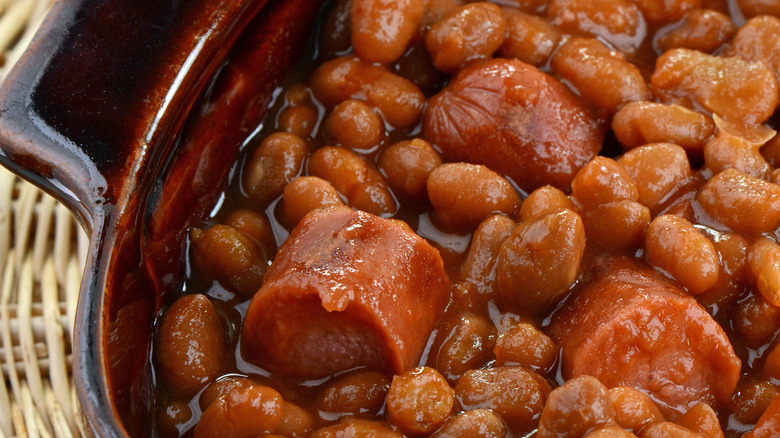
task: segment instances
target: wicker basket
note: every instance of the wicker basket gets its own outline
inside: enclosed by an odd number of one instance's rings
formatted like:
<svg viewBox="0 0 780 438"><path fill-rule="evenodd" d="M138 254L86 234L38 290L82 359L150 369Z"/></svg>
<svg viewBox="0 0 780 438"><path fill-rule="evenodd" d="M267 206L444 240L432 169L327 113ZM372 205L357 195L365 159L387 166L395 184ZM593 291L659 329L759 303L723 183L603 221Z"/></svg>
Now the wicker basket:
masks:
<svg viewBox="0 0 780 438"><path fill-rule="evenodd" d="M70 355L74 313L86 254L87 238L69 211L48 195L0 167L0 366L3 378L0 382L0 437L64 437L85 436L77 398L72 384ZM25 49L49 7L52 0L0 0L0 82Z"/></svg>

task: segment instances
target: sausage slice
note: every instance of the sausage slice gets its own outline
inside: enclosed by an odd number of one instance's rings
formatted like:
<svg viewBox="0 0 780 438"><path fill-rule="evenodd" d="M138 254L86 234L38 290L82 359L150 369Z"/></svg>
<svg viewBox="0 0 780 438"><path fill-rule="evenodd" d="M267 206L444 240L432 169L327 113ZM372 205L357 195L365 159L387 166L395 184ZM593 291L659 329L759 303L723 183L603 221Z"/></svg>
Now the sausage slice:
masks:
<svg viewBox="0 0 780 438"><path fill-rule="evenodd" d="M722 328L698 302L651 269L625 259L616 259L602 264L591 281L553 317L549 334L562 348L562 361L564 376L570 378L582 375L592 375L609 387L627 385L644 392L659 404L667 418L676 416L701 400L716 409L727 405L739 379L741 363Z"/></svg>
<svg viewBox="0 0 780 438"><path fill-rule="evenodd" d="M426 241L398 222L342 207L314 211L305 217L281 246L273 263L266 274L262 288L255 294L248 308L244 322L242 338L243 355L247 360L280 373L307 378L317 378L357 367L365 367L397 374L416 365L433 327L449 299L449 283L440 254Z"/></svg>

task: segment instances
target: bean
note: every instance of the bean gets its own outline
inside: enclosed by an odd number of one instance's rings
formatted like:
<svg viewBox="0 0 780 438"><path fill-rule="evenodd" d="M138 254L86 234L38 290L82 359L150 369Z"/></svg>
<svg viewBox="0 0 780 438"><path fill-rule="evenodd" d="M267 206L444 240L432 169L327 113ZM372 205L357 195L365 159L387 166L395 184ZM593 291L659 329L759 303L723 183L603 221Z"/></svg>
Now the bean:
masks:
<svg viewBox="0 0 780 438"><path fill-rule="evenodd" d="M535 428L550 390L550 385L543 377L532 371L518 367L495 367L486 369L476 369L468 371L458 381L455 387L456 396L461 405L466 410L479 409L489 409L500 416L518 436L529 432Z"/></svg>
<svg viewBox="0 0 780 438"><path fill-rule="evenodd" d="M721 119L715 114L714 119L718 129L718 133L704 144L704 157L706 168L715 173L731 168L760 179L765 179L772 168L761 153L759 148L775 135L776 131L767 127L761 126L747 128Z"/></svg>
<svg viewBox="0 0 780 438"><path fill-rule="evenodd" d="M193 229L191 233L192 251L192 257L195 265L200 271L218 280L233 291L250 298L257 290L268 267L268 260L266 254L256 241L234 228L226 225L217 224L207 230Z"/></svg>
<svg viewBox="0 0 780 438"><path fill-rule="evenodd" d="M224 223L258 242L265 251L266 254L272 254L276 249L276 244L275 239L270 221L266 215L247 209L239 209L229 214L225 219Z"/></svg>
<svg viewBox="0 0 780 438"><path fill-rule="evenodd" d="M222 322L212 304L205 295L194 294L184 296L175 301L164 313L159 326L157 336L157 370L163 382L171 392L181 397L191 397L204 386L217 377L222 369L224 358L227 354L226 335Z"/></svg>
<svg viewBox="0 0 780 438"><path fill-rule="evenodd" d="M780 389L768 382L749 378L745 378L739 383L738 388L732 401L732 416L737 420L743 424L756 424L761 416L775 397L780 394Z"/></svg>
<svg viewBox="0 0 780 438"><path fill-rule="evenodd" d="M684 414L675 420L677 424L699 433L707 437L718 438L724 438L724 434L721 428L718 417L714 410L706 403L699 402L693 406Z"/></svg>
<svg viewBox="0 0 780 438"><path fill-rule="evenodd" d="M431 438L458 438L462 437L481 438L505 438L508 434L507 428L503 420L492 411L485 409L474 409L462 413L450 418L444 425L431 436Z"/></svg>
<svg viewBox="0 0 780 438"><path fill-rule="evenodd" d="M323 63L312 74L310 82L313 94L328 107L332 107L347 99L360 99L378 110L389 124L396 128L411 128L418 123L425 101L425 97L418 87L408 80L391 72L385 67L370 64L354 57L342 57Z"/></svg>
<svg viewBox="0 0 780 438"><path fill-rule="evenodd" d="M431 172L427 181L427 188L429 199L436 213L436 217L447 229L468 231L477 227L479 223L493 213L503 213L511 216L520 205L520 199L515 190L507 180L485 166L466 163L446 163L436 168Z"/></svg>
<svg viewBox="0 0 780 438"><path fill-rule="evenodd" d="M394 144L383 151L378 160L378 166L387 178L387 182L395 194L416 204L424 204L428 201L427 182L430 173L442 163L441 157L427 141L418 138L408 141L402 141Z"/></svg>
<svg viewBox="0 0 780 438"><path fill-rule="evenodd" d="M387 63L394 61L402 55L410 41L416 34L422 22L424 4L424 0L405 0L389 2L381 0L352 0L350 8L351 28L351 39L355 52L364 60L368 62Z"/></svg>
<svg viewBox="0 0 780 438"><path fill-rule="evenodd" d="M780 246L774 241L764 236L752 244L748 256L748 267L757 288L760 293L767 302L773 306L780 307Z"/></svg>
<svg viewBox="0 0 780 438"><path fill-rule="evenodd" d="M499 49L501 56L508 58L514 58L535 66L540 67L545 64L563 37L561 31L547 21L540 17L515 10L506 8L502 10L506 23L507 35Z"/></svg>
<svg viewBox="0 0 780 438"><path fill-rule="evenodd" d="M625 200L599 205L583 212L581 216L588 242L606 251L613 252L632 252L641 246L645 230L651 217L649 209L636 201Z"/></svg>
<svg viewBox="0 0 780 438"><path fill-rule="evenodd" d="M684 0L666 1L644 0L637 0L637 5L646 20L653 24L661 24L670 23L679 20L688 11L696 9L701 6L702 0Z"/></svg>
<svg viewBox="0 0 780 438"><path fill-rule="evenodd" d="M745 276L747 256L750 243L745 237L735 233L722 233L711 230L710 237L718 251L721 262L721 270L718 276L718 281L712 288L697 296L697 300L703 305L715 309L730 309L738 297L743 293L746 286Z"/></svg>
<svg viewBox="0 0 780 438"><path fill-rule="evenodd" d="M620 106L629 102L650 100L651 93L641 73L637 67L627 61L621 53L611 50L596 39L588 38L571 38L560 46L551 60L550 64L554 72L570 84L586 102L597 108L605 111L610 116L615 113Z"/></svg>
<svg viewBox="0 0 780 438"><path fill-rule="evenodd" d="M723 225L738 233L751 234L770 232L778 227L780 223L780 186L755 178L733 169L727 169L715 175L699 190L696 199L710 217L718 223Z"/></svg>
<svg viewBox="0 0 780 438"><path fill-rule="evenodd" d="M752 61L762 61L767 64L776 77L780 79L780 49L777 47L780 42L780 19L776 16L760 15L747 21L737 32L729 48L728 53ZM778 4L778 12L780 12L780 1Z"/></svg>
<svg viewBox="0 0 780 438"><path fill-rule="evenodd" d="M434 24L450 13L463 6L465 2L462 0L427 0L425 3L425 7L423 17L423 29L428 30Z"/></svg>
<svg viewBox="0 0 780 438"><path fill-rule="evenodd" d="M582 437L585 438L626 438L637 437L634 434L626 430L619 426L615 425L609 426L604 426L594 429Z"/></svg>
<svg viewBox="0 0 780 438"><path fill-rule="evenodd" d="M242 183L242 187L247 194L263 206L267 205L272 200L282 194L285 186L300 173L304 160L308 154L308 147L304 140L294 134L277 132L268 136L252 154L247 161L244 167Z"/></svg>
<svg viewBox="0 0 780 438"><path fill-rule="evenodd" d="M496 280L500 299L506 306L523 313L535 313L552 305L560 298L577 278L585 246L585 232L580 216L569 210L563 210L556 213L535 217L516 228L501 246L496 265Z"/></svg>
<svg viewBox="0 0 780 438"><path fill-rule="evenodd" d="M487 1L467 4L449 13L431 26L425 37L426 46L432 57L434 66L441 71L450 73L455 71L470 61L489 58L501 45L504 39L506 26L505 21L498 6Z"/></svg>
<svg viewBox="0 0 780 438"><path fill-rule="evenodd" d="M347 419L337 424L321 428L314 431L309 438L341 438L345 437L386 438L404 438L404 435L393 429L386 422L373 421L358 419Z"/></svg>
<svg viewBox="0 0 780 438"><path fill-rule="evenodd" d="M780 16L780 1L776 0L735 0L745 18L752 18L761 15Z"/></svg>
<svg viewBox="0 0 780 438"><path fill-rule="evenodd" d="M464 313L458 313L454 321L448 321L435 341L429 359L439 373L450 383L454 383L468 370L482 367L492 359L491 351L495 343L495 328L490 321L476 314Z"/></svg>
<svg viewBox="0 0 780 438"><path fill-rule="evenodd" d="M548 0L500 0L495 3L511 8L517 9L523 11L527 13L534 13L539 14L543 12L547 5Z"/></svg>
<svg viewBox="0 0 780 438"><path fill-rule="evenodd" d="M520 323L500 335L493 350L496 357L497 366L512 365L518 365L542 373L549 371L556 360L559 350L553 341L541 331L529 323Z"/></svg>
<svg viewBox="0 0 780 438"><path fill-rule="evenodd" d="M343 206L344 204L337 191L329 182L314 176L299 177L290 182L285 188L283 195L282 214L285 222L291 227L295 227L305 215L316 209L328 206Z"/></svg>
<svg viewBox="0 0 780 438"><path fill-rule="evenodd" d="M195 438L253 438L261 434L273 432L282 421L284 403L280 394L273 389L265 386L256 385L232 391L228 394L217 399L203 412L194 434Z"/></svg>
<svg viewBox="0 0 780 438"><path fill-rule="evenodd" d="M731 20L728 15L715 11L703 9L694 9L687 12L679 25L667 29L656 34L655 41L658 48L663 52L676 48L683 48L701 51L707 53L714 53L736 34L737 28Z"/></svg>
<svg viewBox="0 0 780 438"><path fill-rule="evenodd" d="M427 95L433 95L443 87L449 79L449 76L437 70L433 64L434 63L422 40L413 44L401 57L394 65L394 71L402 77L407 79L413 83ZM429 0L425 3L431 3Z"/></svg>
<svg viewBox="0 0 780 438"><path fill-rule="evenodd" d="M571 187L573 196L577 203L587 208L622 200L637 201L639 194L637 187L623 167L610 158L598 156L593 159L575 175Z"/></svg>
<svg viewBox="0 0 780 438"><path fill-rule="evenodd" d="M323 22L322 31L320 32L319 45L323 55L323 59L327 59L347 53L351 48L351 38L350 7L353 0L335 0L331 6Z"/></svg>
<svg viewBox="0 0 780 438"><path fill-rule="evenodd" d="M159 409L156 417L157 421L157 430L160 436L164 438L177 438L181 436L180 430L183 429L192 418L192 411L186 402L180 401L176 401L168 404L162 404Z"/></svg>
<svg viewBox="0 0 780 438"><path fill-rule="evenodd" d="M353 372L340 377L322 389L316 399L315 404L316 409L320 411L342 414L375 416L383 406L392 379L376 371L370 371Z"/></svg>
<svg viewBox="0 0 780 438"><path fill-rule="evenodd" d="M654 423L650 425L640 433L639 438L701 438L701 435L684 427L668 421L664 421L662 422Z"/></svg>
<svg viewBox="0 0 780 438"><path fill-rule="evenodd" d="M712 242L700 232L687 220L671 215L663 215L655 218L648 227L645 236L645 254L649 263L668 272L673 276L693 295L698 295L711 287L716 283L720 269L719 255Z"/></svg>
<svg viewBox="0 0 780 438"><path fill-rule="evenodd" d="M608 390L608 396L615 413L615 419L618 425L623 428L632 432L637 433L646 426L652 423L665 420L660 411L653 401L645 394L634 388L627 386L618 386Z"/></svg>
<svg viewBox="0 0 780 438"><path fill-rule="evenodd" d="M444 161L456 162L461 161L486 165L495 171L510 178L528 193L544 185L551 185L568 192L574 174L592 158L601 147L603 133L600 123L572 92L558 81L530 65L511 59L494 59L474 62L464 67L448 86L430 100L423 122L423 138L440 148Z"/></svg>
<svg viewBox="0 0 780 438"><path fill-rule="evenodd" d="M737 302L734 308L732 316L732 323L736 331L742 335L749 345L757 346L769 341L780 326L780 308L772 305L765 300L761 294L755 292L750 294L745 298Z"/></svg>
<svg viewBox="0 0 780 438"><path fill-rule="evenodd" d="M715 124L709 116L677 105L668 105L652 102L631 102L623 106L615 113L612 123L613 132L625 150L651 143L666 142L677 144L689 152L701 154L704 143L715 131Z"/></svg>
<svg viewBox="0 0 780 438"><path fill-rule="evenodd" d="M277 120L277 126L280 131L288 132L296 135L301 138L311 138L317 123L319 115L317 108L309 104L303 104L301 105L289 106L280 111Z"/></svg>
<svg viewBox="0 0 780 438"><path fill-rule="evenodd" d="M234 391L257 385L252 380L246 377L234 376L230 376L225 378L221 378L209 384L199 397L199 405L202 411L206 410L211 404L219 398L225 396Z"/></svg>
<svg viewBox="0 0 780 438"><path fill-rule="evenodd" d="M562 210L567 209L575 211L576 207L566 194L554 187L548 185L539 188L535 190L524 200L518 213L518 217L521 222L525 222L538 215L553 213Z"/></svg>
<svg viewBox="0 0 780 438"><path fill-rule="evenodd" d="M285 400L282 416L282 421L276 429L276 434L289 438L305 438L310 434L314 426L314 420L309 412L299 406Z"/></svg>
<svg viewBox="0 0 780 438"><path fill-rule="evenodd" d="M327 139L341 146L352 149L367 149L379 144L384 135L384 130L382 120L369 105L361 101L349 99L336 105L324 123L324 131Z"/></svg>
<svg viewBox="0 0 780 438"><path fill-rule="evenodd" d="M764 63L747 61L737 57L722 58L687 49L672 49L659 57L656 63L656 68L651 77L652 89L668 101L688 99L710 112L715 113L728 120L746 123L762 123L772 115L780 98L780 89L772 71Z"/></svg>
<svg viewBox="0 0 780 438"><path fill-rule="evenodd" d="M665 200L675 193L692 175L691 168L685 150L676 145L668 143L656 143L633 149L625 153L618 161L635 184L638 191L638 201L649 208L652 213L657 213Z"/></svg>
<svg viewBox="0 0 780 438"><path fill-rule="evenodd" d="M460 274L462 279L469 282L475 286L476 294L480 296L480 302L485 306L487 302L495 297L495 269L497 257L501 246L504 241L512 232L516 226L515 222L507 216L497 214L490 216L481 222L473 234L468 252L461 265Z"/></svg>
<svg viewBox="0 0 780 438"><path fill-rule="evenodd" d="M632 55L636 52L647 33L647 27L643 17L635 2L627 0L553 0L548 5L547 14L551 22L565 32L575 34L584 34L590 36L602 38L615 48L627 54Z"/></svg>
<svg viewBox="0 0 780 438"><path fill-rule="evenodd" d="M388 416L391 422L407 433L414 434L428 434L439 428L450 415L454 405L454 392L442 375L432 368L424 367L418 367L394 377L386 399Z"/></svg>
<svg viewBox="0 0 780 438"><path fill-rule="evenodd" d="M777 435L780 431L780 396L777 396L769 405L759 419L754 429L743 435L746 438L769 438Z"/></svg>
<svg viewBox="0 0 780 438"><path fill-rule="evenodd" d="M335 189L346 197L349 205L355 208L377 215L390 215L394 213L398 206L382 176L366 159L350 150L329 146L317 150L310 158L308 165L310 174L326 180L332 184Z"/></svg>
<svg viewBox="0 0 780 438"><path fill-rule="evenodd" d="M541 414L537 436L541 438L555 437L559 438L580 437L593 428L612 425L615 421L615 413L609 398L606 387L595 378L590 376L580 376L568 381L550 393L546 404Z"/></svg>

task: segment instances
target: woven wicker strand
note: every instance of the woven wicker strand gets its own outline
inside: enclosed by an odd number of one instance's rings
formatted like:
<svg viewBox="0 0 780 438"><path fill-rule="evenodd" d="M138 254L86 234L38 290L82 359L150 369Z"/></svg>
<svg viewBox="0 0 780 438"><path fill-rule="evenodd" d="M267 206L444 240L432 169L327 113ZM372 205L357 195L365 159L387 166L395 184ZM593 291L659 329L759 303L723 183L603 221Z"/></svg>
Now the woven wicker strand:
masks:
<svg viewBox="0 0 780 438"><path fill-rule="evenodd" d="M3 377L0 381L0 438L27 437L72 437L87 436L87 428L83 423L71 373L71 355L74 317L88 240L70 212L48 195L0 167L0 368ZM52 0L0 0L0 83L25 49L50 6Z"/></svg>

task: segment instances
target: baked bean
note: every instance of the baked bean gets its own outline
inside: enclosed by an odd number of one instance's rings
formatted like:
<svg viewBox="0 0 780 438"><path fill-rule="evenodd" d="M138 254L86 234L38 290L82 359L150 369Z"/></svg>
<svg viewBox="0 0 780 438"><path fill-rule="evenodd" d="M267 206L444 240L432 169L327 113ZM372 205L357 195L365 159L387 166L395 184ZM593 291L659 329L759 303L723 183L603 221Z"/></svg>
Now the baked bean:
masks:
<svg viewBox="0 0 780 438"><path fill-rule="evenodd" d="M425 37L426 46L432 57L434 66L439 70L445 72L454 72L468 62L478 59L489 58L501 45L505 36L506 24L499 7L487 1L467 4L449 13L431 26Z"/></svg>
<svg viewBox="0 0 780 438"><path fill-rule="evenodd" d="M277 120L277 126L279 130L291 133L303 138L311 138L318 120L318 109L312 105L306 104L289 106L280 111Z"/></svg>
<svg viewBox="0 0 780 438"><path fill-rule="evenodd" d="M294 227L303 217L311 211L321 207L330 206L345 205L340 197L338 191L327 181L314 176L296 178L286 186L283 195L282 213L284 220L290 227Z"/></svg>
<svg viewBox="0 0 780 438"><path fill-rule="evenodd" d="M506 8L502 10L506 23L507 35L499 50L500 55L507 58L514 58L535 66L540 67L545 64L561 40L563 35L560 30L541 17Z"/></svg>
<svg viewBox="0 0 780 438"><path fill-rule="evenodd" d="M495 328L490 321L476 314L458 313L454 321L448 321L440 331L440 335L434 342L429 360L440 374L450 383L454 383L468 370L482 367L492 359L491 352L495 343L496 332Z"/></svg>
<svg viewBox="0 0 780 438"><path fill-rule="evenodd" d="M522 435L533 430L539 418L550 390L550 385L543 377L532 371L519 367L494 367L494 368L470 370L459 379L455 387L456 396L461 406L466 410L479 409L490 409L501 417L517 435Z"/></svg>
<svg viewBox="0 0 780 438"><path fill-rule="evenodd" d="M583 436L583 438L626 438L637 437L634 434L626 430L619 426L615 425L610 425L608 426L604 426L594 429Z"/></svg>
<svg viewBox="0 0 780 438"><path fill-rule="evenodd" d="M271 433L278 427L282 420L284 403L280 394L275 390L265 386L256 385L238 389L215 400L202 414L199 422L195 428L194 438L253 438L265 433Z"/></svg>
<svg viewBox="0 0 780 438"><path fill-rule="evenodd" d="M218 376L222 369L227 350L225 329L220 318L209 299L205 295L191 294L179 298L163 313L157 334L157 371L162 381L172 393L182 398L191 397L203 387Z"/></svg>
<svg viewBox="0 0 780 438"><path fill-rule="evenodd" d="M236 229L245 235L252 238L260 244L267 254L272 254L276 249L276 244L275 239L270 221L266 215L247 209L239 209L229 214L225 219L224 224Z"/></svg>
<svg viewBox="0 0 780 438"><path fill-rule="evenodd" d="M761 15L780 16L780 1L776 0L736 0L736 4L737 4L744 17L749 18L755 17Z"/></svg>
<svg viewBox="0 0 780 438"><path fill-rule="evenodd" d="M390 386L386 400L388 416L391 422L407 433L414 434L429 434L442 425L451 414L454 404L454 391L440 373L430 367L417 367L394 377Z"/></svg>
<svg viewBox="0 0 780 438"><path fill-rule="evenodd" d="M637 201L639 194L637 187L625 169L610 158L598 156L593 159L576 174L571 184L572 194L576 201L585 208L589 208L621 200Z"/></svg>
<svg viewBox="0 0 780 438"><path fill-rule="evenodd" d="M780 78L780 46L780 19L775 16L761 15L749 20L739 29L730 46L728 52L729 54L739 56L750 61L762 61L767 64L776 77ZM778 12L780 12L780 2L778 2Z"/></svg>
<svg viewBox="0 0 780 438"><path fill-rule="evenodd" d="M535 190L524 200L518 213L518 217L521 222L525 222L538 215L547 214L566 209L575 211L576 207L567 195L557 188L548 185L539 188Z"/></svg>
<svg viewBox="0 0 780 438"><path fill-rule="evenodd" d="M540 373L545 373L550 370L557 357L559 350L553 341L541 331L529 323L520 323L500 335L493 350L496 357L497 366L512 365L517 365L528 368Z"/></svg>
<svg viewBox="0 0 780 438"><path fill-rule="evenodd" d="M712 287L716 283L720 270L720 264L719 255L712 242L700 232L687 220L671 215L663 215L655 218L648 227L645 236L645 254L649 263L662 269L669 273L681 283L690 294L697 295Z"/></svg>
<svg viewBox="0 0 780 438"><path fill-rule="evenodd" d="M724 434L721 428L717 414L714 411L708 404L699 402L693 406L684 414L675 420L676 423L694 432L697 432L707 437L716 438L724 438Z"/></svg>
<svg viewBox="0 0 780 438"><path fill-rule="evenodd" d="M639 438L701 438L701 435L684 427L667 421L655 423L650 425L639 434Z"/></svg>
<svg viewBox="0 0 780 438"><path fill-rule="evenodd" d="M636 52L647 34L647 26L636 2L628 0L552 0L548 6L547 13L551 22L565 32L602 38L615 48L627 54L632 55Z"/></svg>
<svg viewBox="0 0 780 438"><path fill-rule="evenodd" d="M375 416L383 406L391 381L391 379L384 374L371 370L367 371L357 371L341 376L321 390L315 402L316 410L345 415L354 415Z"/></svg>
<svg viewBox="0 0 780 438"><path fill-rule="evenodd" d="M742 335L747 341L749 345L760 345L768 341L780 327L780 308L772 305L765 300L761 294L755 292L750 294L745 298L737 302L734 307L732 317L732 323L736 331Z"/></svg>
<svg viewBox="0 0 780 438"><path fill-rule="evenodd" d="M299 406L285 400L282 416L282 421L276 429L276 434L289 438L305 438L310 434L314 426L314 420L311 415L304 409Z"/></svg>
<svg viewBox="0 0 780 438"><path fill-rule="evenodd" d="M263 277L268 267L268 260L266 254L256 241L234 228L226 225L217 224L207 230L193 229L190 234L192 245L191 254L196 267L202 272L218 280L230 289L244 296L251 297L261 285Z"/></svg>
<svg viewBox="0 0 780 438"><path fill-rule="evenodd" d="M775 343L768 351L768 352L765 356L765 361L762 370L763 375L764 375L771 379L772 382L777 382L780 378L780 347L778 347L779 344Z"/></svg>
<svg viewBox="0 0 780 438"><path fill-rule="evenodd" d="M637 0L636 2L639 9L647 21L653 24L661 24L670 23L679 20L687 11L694 10L701 7L702 0L682 0L668 1L646 0Z"/></svg>
<svg viewBox="0 0 780 438"><path fill-rule="evenodd" d="M715 124L709 116L677 105L668 105L652 102L632 102L623 106L615 113L612 123L613 132L625 150L651 143L666 142L677 144L689 152L701 153L704 143L715 131Z"/></svg>
<svg viewBox="0 0 780 438"><path fill-rule="evenodd" d="M410 47L393 66L396 73L412 82L418 87L427 95L431 95L440 90L450 77L435 68L431 55L427 50L422 39Z"/></svg>
<svg viewBox="0 0 780 438"><path fill-rule="evenodd" d="M717 174L707 181L699 191L696 198L705 211L712 219L736 232L749 234L769 232L777 228L780 223L780 186L755 178L733 169L727 169Z"/></svg>
<svg viewBox="0 0 780 438"><path fill-rule="evenodd" d="M548 0L496 0L495 3L504 6L511 8L517 9L523 11L527 13L534 13L539 14L543 12L547 6Z"/></svg>
<svg viewBox="0 0 780 438"><path fill-rule="evenodd" d="M462 413L450 418L441 428L431 435L431 438L459 438L463 437L476 438L505 438L508 434L507 428L503 420L492 411L485 409L474 409Z"/></svg>
<svg viewBox="0 0 780 438"><path fill-rule="evenodd" d="M729 120L747 123L762 123L772 115L780 98L780 91L777 81L769 68L764 63L747 61L737 57L722 58L687 49L672 49L659 57L656 63L656 68L651 77L651 84L654 91L661 94L667 101L682 100L687 99L709 111Z"/></svg>
<svg viewBox="0 0 780 438"><path fill-rule="evenodd" d="M309 438L342 438L346 437L363 438L404 438L403 434L393 429L386 423L352 418L343 421L337 424L321 428L313 432Z"/></svg>
<svg viewBox="0 0 780 438"><path fill-rule="evenodd" d="M408 80L391 72L385 67L371 64L354 57L341 57L324 63L313 72L310 81L313 94L328 107L332 107L347 99L361 99L379 111L387 123L396 128L411 128L418 123L425 101L425 97L418 87Z"/></svg>
<svg viewBox="0 0 780 438"><path fill-rule="evenodd" d="M609 49L597 39L589 38L571 38L562 44L555 53L550 62L553 71L570 84L586 102L599 109L606 111L609 116L615 113L620 106L629 102L650 100L651 92L638 68L627 61L621 53Z"/></svg>
<svg viewBox="0 0 780 438"><path fill-rule="evenodd" d="M701 0L701 8L704 9L715 10L722 13L726 14L730 14L730 7L727 0Z"/></svg>
<svg viewBox="0 0 780 438"><path fill-rule="evenodd" d="M268 136L252 154L244 165L242 184L244 191L261 205L266 206L272 200L282 194L285 186L300 173L303 163L309 152L308 147L304 140L294 134L278 132Z"/></svg>
<svg viewBox="0 0 780 438"><path fill-rule="evenodd" d="M450 13L461 7L466 3L462 0L425 0L425 7L423 15L423 30L426 31L434 24Z"/></svg>
<svg viewBox="0 0 780 438"><path fill-rule="evenodd" d="M552 185L564 191L568 190L574 174L600 150L603 134L600 123L564 85L534 67L517 60L495 59L475 62L464 67L447 87L431 99L423 121L423 138L440 148L444 161L460 161L482 164L503 175L507 175L523 189L529 192L543 185Z"/></svg>
<svg viewBox="0 0 780 438"><path fill-rule="evenodd" d="M780 307L780 246L774 241L765 237L759 239L751 245L748 257L748 267L757 288L760 293L767 302L773 306Z"/></svg>
<svg viewBox="0 0 780 438"><path fill-rule="evenodd" d="M353 207L377 215L390 215L394 213L398 206L382 176L366 159L354 152L346 149L335 147L322 147L310 156L308 165L310 174L326 180L331 183L336 190L347 198L348 204Z"/></svg>
<svg viewBox="0 0 780 438"><path fill-rule="evenodd" d="M725 309L731 307L738 297L745 290L745 275L748 250L750 245L747 239L737 233L717 232L710 230L709 236L718 252L721 262L721 270L718 276L718 281L712 288L697 296L697 299L702 305L719 309Z"/></svg>
<svg viewBox="0 0 780 438"><path fill-rule="evenodd" d="M769 382L756 380L747 377L740 382L732 402L732 416L742 424L755 424L776 396L780 395L780 390Z"/></svg>
<svg viewBox="0 0 780 438"><path fill-rule="evenodd" d="M761 154L768 163L775 168L780 167L780 136L776 135L768 140L760 149ZM773 172L774 172L774 168L770 173L770 177Z"/></svg>
<svg viewBox="0 0 780 438"><path fill-rule="evenodd" d="M511 216L520 205L521 201L516 191L507 180L486 166L466 163L446 163L432 170L427 180L427 190L430 201L436 213L437 220L441 222L446 229L459 230L474 230L478 224L493 213L503 213Z"/></svg>
<svg viewBox="0 0 780 438"><path fill-rule="evenodd" d="M324 123L324 132L329 141L350 149L367 149L379 144L384 135L383 123L381 119L368 104L361 101L349 99L336 105Z"/></svg>
<svg viewBox="0 0 780 438"><path fill-rule="evenodd" d="M655 39L656 46L663 52L676 48L683 48L701 51L707 53L714 53L737 33L737 28L728 15L716 11L701 9L694 9L687 12L681 22L677 25L657 33Z"/></svg>
<svg viewBox="0 0 780 438"><path fill-rule="evenodd" d="M191 419L193 415L192 411L186 402L180 401L176 401L169 404L165 404L160 407L156 417L157 421L157 430L160 436L164 438L177 438L181 436L184 428Z"/></svg>
<svg viewBox="0 0 780 438"><path fill-rule="evenodd" d="M501 301L510 308L523 313L533 313L551 306L561 297L577 278L585 246L585 232L582 221L577 214L569 210L563 210L558 212L535 217L517 227L501 246L496 263L496 282Z"/></svg>
<svg viewBox="0 0 780 438"><path fill-rule="evenodd" d="M629 386L618 386L608 390L608 396L615 413L615 420L619 426L632 432L637 433L646 426L652 423L665 420L660 411L653 401L645 394Z"/></svg>
<svg viewBox="0 0 780 438"><path fill-rule="evenodd" d="M638 191L638 201L649 208L652 213L657 213L662 206L663 202L676 192L692 175L691 168L685 150L679 146L668 143L655 143L633 149L625 153L618 161L635 184Z"/></svg>
<svg viewBox="0 0 780 438"><path fill-rule="evenodd" d="M715 173L731 168L760 179L766 178L771 168L760 151L760 147L776 134L775 130L762 126L747 128L721 119L715 114L714 119L718 129L718 133L704 144L704 157L706 168Z"/></svg>
<svg viewBox="0 0 780 438"><path fill-rule="evenodd" d="M229 394L230 392L257 385L252 380L246 377L236 376L230 376L225 378L221 378L209 384L199 397L199 405L202 412L216 400L221 397Z"/></svg>
<svg viewBox="0 0 780 438"><path fill-rule="evenodd" d="M581 215L588 242L593 244L604 250L612 252L628 252L633 251L641 245L645 230L651 218L650 211L647 207L635 201L625 199L619 201L596 206L584 211Z"/></svg>
<svg viewBox="0 0 780 438"><path fill-rule="evenodd" d="M389 185L397 196L417 204L427 203L428 195L426 183L432 170L442 164L441 158L431 145L424 140L416 138L414 139L395 143L383 151L378 160L378 166L386 177Z"/></svg>
<svg viewBox="0 0 780 438"><path fill-rule="evenodd" d="M319 45L324 57L323 59L327 59L347 53L351 48L351 40L350 7L353 0L335 0L329 10L323 22L319 40Z"/></svg>
<svg viewBox="0 0 780 438"><path fill-rule="evenodd" d="M495 267L497 258L501 245L516 227L516 223L507 216L496 214L484 219L473 233L469 250L461 266L460 275L462 279L475 285L477 294L481 297L480 301L486 305L488 300L492 299L495 295Z"/></svg>
<svg viewBox="0 0 780 438"><path fill-rule="evenodd" d="M397 60L404 52L409 42L416 34L422 22L424 4L424 0L404 0L389 2L382 0L352 0L350 8L351 30L351 42L356 54L367 62L387 63Z"/></svg>
<svg viewBox="0 0 780 438"><path fill-rule="evenodd" d="M769 405L756 424L755 428L742 436L745 438L770 438L776 436L780 433L780 396L777 396Z"/></svg>
<svg viewBox="0 0 780 438"><path fill-rule="evenodd" d="M300 82L292 85L284 92L284 102L289 106L312 105L311 89L304 83Z"/></svg>
<svg viewBox="0 0 780 438"><path fill-rule="evenodd" d="M595 378L590 376L579 376L568 381L551 392L541 414L537 436L541 438L568 438L581 437L591 430L603 426L613 425L615 421L615 413L607 392L607 388Z"/></svg>

